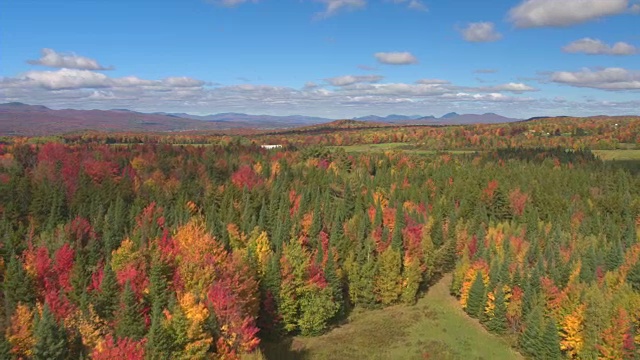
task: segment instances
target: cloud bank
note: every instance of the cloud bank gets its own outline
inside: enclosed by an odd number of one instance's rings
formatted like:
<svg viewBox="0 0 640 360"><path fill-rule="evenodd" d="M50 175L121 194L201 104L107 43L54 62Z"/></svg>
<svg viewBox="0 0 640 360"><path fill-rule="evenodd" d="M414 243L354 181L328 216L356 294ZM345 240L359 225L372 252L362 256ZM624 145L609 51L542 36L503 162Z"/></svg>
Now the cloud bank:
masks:
<svg viewBox="0 0 640 360"><path fill-rule="evenodd" d="M605 17L624 13L628 10L629 0L526 0L510 10L508 17L511 22L517 27L522 28L545 27L564 27L578 24Z"/></svg>
<svg viewBox="0 0 640 360"><path fill-rule="evenodd" d="M414 64L418 63L418 59L414 55L409 52L379 52L373 55L379 63L390 65L407 65Z"/></svg>
<svg viewBox="0 0 640 360"><path fill-rule="evenodd" d="M598 39L584 38L575 41L563 47L563 51L569 53L582 53L590 55L616 55L621 56L638 54L638 49L632 45L624 42L618 42L610 46Z"/></svg>
<svg viewBox="0 0 640 360"><path fill-rule="evenodd" d="M41 57L36 60L27 60L29 64L45 66L55 68L81 69L84 70L110 70L114 67L106 67L99 64L96 60L74 54L59 53L52 49L46 48L41 49Z"/></svg>
<svg viewBox="0 0 640 360"><path fill-rule="evenodd" d="M470 42L493 42L501 39L502 35L495 30L495 25L491 22L477 22L468 24L465 28L461 30L464 40Z"/></svg>

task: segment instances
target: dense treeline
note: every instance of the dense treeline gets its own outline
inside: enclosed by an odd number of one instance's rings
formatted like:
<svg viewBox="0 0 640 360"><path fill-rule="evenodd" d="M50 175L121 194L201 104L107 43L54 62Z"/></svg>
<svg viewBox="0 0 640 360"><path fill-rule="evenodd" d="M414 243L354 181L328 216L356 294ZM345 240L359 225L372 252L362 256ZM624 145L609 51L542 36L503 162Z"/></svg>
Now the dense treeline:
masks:
<svg viewBox="0 0 640 360"><path fill-rule="evenodd" d="M407 156L401 153L349 155L320 148L274 152L232 141L225 145L203 147L154 144L115 146L92 144L65 145L60 143L0 145L0 211L1 245L0 358L60 359L89 357L97 359L234 358L257 350L260 340L291 334L316 335L343 321L353 307L374 308L402 302L410 304L444 272L455 271L451 290L469 314L479 318L492 331L511 334L523 351L535 358L635 358L640 313L640 244L640 180L624 170L610 168L583 151L507 149L480 155Z"/></svg>
<svg viewBox="0 0 640 360"><path fill-rule="evenodd" d="M415 144L424 149L437 150L467 149L472 150L490 150L509 147L540 147L549 148L562 147L575 150L590 149L603 149L634 148L640 141L640 117L596 117L594 118L553 118L503 124L483 124L459 126L410 126L355 130L343 129L338 125L338 131L322 131L315 134L311 131L300 135L293 133L253 136L261 142L300 145L344 145L390 143L408 143Z"/></svg>
<svg viewBox="0 0 640 360"><path fill-rule="evenodd" d="M539 147L550 148L560 147L577 150L592 149L637 149L640 142L640 117L634 116L619 117L559 118L547 118L503 124L487 124L447 126L414 125L400 126L392 126L349 120L343 120L307 127L272 131L236 130L226 134L218 134L191 132L167 134L139 133L111 133L91 132L68 134L61 136L29 139L30 142L52 141L75 145L82 144L137 144L220 145L281 144L291 148L315 145L346 145L392 143L409 143L423 149L432 150L494 150L498 148L517 147L535 148ZM0 139L0 143L13 143L16 138L5 137Z"/></svg>

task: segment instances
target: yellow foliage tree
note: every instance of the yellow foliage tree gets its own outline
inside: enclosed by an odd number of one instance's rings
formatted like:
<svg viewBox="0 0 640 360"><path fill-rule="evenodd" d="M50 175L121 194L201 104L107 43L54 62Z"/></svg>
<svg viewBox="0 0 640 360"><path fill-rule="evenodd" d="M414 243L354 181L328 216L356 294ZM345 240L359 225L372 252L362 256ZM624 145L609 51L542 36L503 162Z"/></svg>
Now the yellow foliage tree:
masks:
<svg viewBox="0 0 640 360"><path fill-rule="evenodd" d="M10 326L7 330L6 336L7 340L11 346L10 352L17 358L30 358L36 342L33 333L33 322L34 312L27 306L23 304L19 304L17 307L15 312L11 318Z"/></svg>
<svg viewBox="0 0 640 360"><path fill-rule="evenodd" d="M180 341L184 343L184 349L177 354L177 358L182 359L206 359L208 351L213 342L213 338L205 331L204 327L205 323L209 316L209 312L206 306L201 302L197 301L195 296L191 293L185 293L179 299L179 306L181 313L171 317L171 321L170 326L178 330ZM186 322L186 329L183 325L183 321Z"/></svg>
<svg viewBox="0 0 640 360"><path fill-rule="evenodd" d="M209 234L205 230L204 226L196 220L191 220L190 222L180 227L177 231L174 237L178 248L177 263L177 268L184 285L185 292L190 292L202 298L215 277L215 268L222 266L226 260L227 254L223 247Z"/></svg>
<svg viewBox="0 0 640 360"><path fill-rule="evenodd" d="M560 344L562 350L565 351L568 356L572 358L577 358L584 345L584 316L585 304L579 306L570 314L565 317L561 323L560 332L561 339Z"/></svg>

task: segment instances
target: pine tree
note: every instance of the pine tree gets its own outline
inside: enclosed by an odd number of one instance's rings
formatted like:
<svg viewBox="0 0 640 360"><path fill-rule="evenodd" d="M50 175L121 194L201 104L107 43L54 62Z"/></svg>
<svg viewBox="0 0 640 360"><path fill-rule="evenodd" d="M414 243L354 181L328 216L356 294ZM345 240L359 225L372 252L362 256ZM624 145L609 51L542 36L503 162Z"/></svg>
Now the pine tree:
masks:
<svg viewBox="0 0 640 360"><path fill-rule="evenodd" d="M134 292L129 282L126 283L122 298L121 304L116 317L117 321L115 329L115 334L120 338L131 338L135 340L139 340L145 335L146 331L145 323L141 311L141 305L138 301Z"/></svg>
<svg viewBox="0 0 640 360"><path fill-rule="evenodd" d="M0 334L0 359L12 359L10 351L11 349L11 345L7 340L4 334Z"/></svg>
<svg viewBox="0 0 640 360"><path fill-rule="evenodd" d="M23 265L17 257L12 256L4 275L3 290L5 304L6 318L9 319L18 303L31 304L35 303L35 295L34 291L35 287L32 279L24 270Z"/></svg>
<svg viewBox="0 0 640 360"><path fill-rule="evenodd" d="M560 346L560 341L557 326L554 319L550 317L547 322L544 332L542 335L542 353L544 359L552 360L561 359L562 357Z"/></svg>
<svg viewBox="0 0 640 360"><path fill-rule="evenodd" d="M624 259L624 254L619 240L618 240L611 243L609 251L607 252L606 261L606 266L608 271L612 271L618 268L622 263Z"/></svg>
<svg viewBox="0 0 640 360"><path fill-rule="evenodd" d="M543 333L541 329L542 319L541 311L539 307L535 307L528 316L525 323L525 329L520 338L520 345L524 353L535 359L539 359L544 355L543 348L543 341L542 339Z"/></svg>
<svg viewBox="0 0 640 360"><path fill-rule="evenodd" d="M146 351L146 358L152 360L167 360L172 358L172 353L174 342L174 340L171 333L164 323L164 317L163 312L157 303L154 305L149 332L147 336Z"/></svg>
<svg viewBox="0 0 640 360"><path fill-rule="evenodd" d="M482 273L480 271L476 271L476 276L473 282L469 291L469 295L467 303L466 311L471 317L477 318L481 315L484 309L485 300L485 285L483 279Z"/></svg>
<svg viewBox="0 0 640 360"><path fill-rule="evenodd" d="M96 294L95 305L96 313L102 318L108 320L112 320L118 305L118 301L119 287L117 282L116 275L111 266L109 261L104 265L103 274L103 278L99 289Z"/></svg>
<svg viewBox="0 0 640 360"><path fill-rule="evenodd" d="M41 317L37 319L34 333L36 341L33 351L33 360L66 360L69 356L69 345L66 331L63 326L58 324L50 311L48 305L45 305Z"/></svg>
<svg viewBox="0 0 640 360"><path fill-rule="evenodd" d="M396 204L396 212L395 216L394 227L392 235L392 241L391 245L393 249L401 254L403 253L403 240L402 231L404 227L404 213L401 204Z"/></svg>
<svg viewBox="0 0 640 360"><path fill-rule="evenodd" d="M330 249L328 253L328 257L324 272L326 280L331 290L333 302L337 305L337 309L335 314L335 318L338 319L344 315L345 311L345 306L343 296L343 288L341 279L338 276L335 262L332 249Z"/></svg>
<svg viewBox="0 0 640 360"><path fill-rule="evenodd" d="M495 304L493 317L489 321L487 324L489 330L500 334L504 333L507 329L507 324L506 311L507 313L503 288L501 285L498 285L495 294L495 299L494 304Z"/></svg>
<svg viewBox="0 0 640 360"><path fill-rule="evenodd" d="M156 260L152 266L151 266L149 278L149 297L152 307L157 307L161 310L165 309L168 304L168 299L167 294L168 284L165 273L166 272L165 265L160 260Z"/></svg>

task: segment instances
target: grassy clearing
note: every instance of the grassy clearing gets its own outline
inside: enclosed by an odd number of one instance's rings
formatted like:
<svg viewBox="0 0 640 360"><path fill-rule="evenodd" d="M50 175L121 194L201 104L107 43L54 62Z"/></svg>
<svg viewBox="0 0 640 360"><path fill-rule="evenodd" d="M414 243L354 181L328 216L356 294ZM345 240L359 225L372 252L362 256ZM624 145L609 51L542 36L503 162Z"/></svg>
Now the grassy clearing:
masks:
<svg viewBox="0 0 640 360"><path fill-rule="evenodd" d="M351 315L348 323L322 336L312 338L296 337L279 344L265 344L264 353L268 359L329 359L333 360L348 359L484 359L523 359L518 353L511 349L506 341L489 333L476 321L466 316L455 299L449 295L448 287L451 280L451 276L447 276L440 281L414 306L401 305L379 310L357 312Z"/></svg>
<svg viewBox="0 0 640 360"><path fill-rule="evenodd" d="M345 146L335 146L330 148L335 149L341 148L348 152L374 152L397 151L401 151L416 154L431 155L440 153L463 154L473 153L476 151L464 150L427 150L418 148L415 144L405 143L383 143L379 144L364 144Z"/></svg>
<svg viewBox="0 0 640 360"><path fill-rule="evenodd" d="M628 160L640 160L640 150L634 149L632 150L592 150L593 153L600 158L605 161L610 161L615 160L619 161Z"/></svg>

